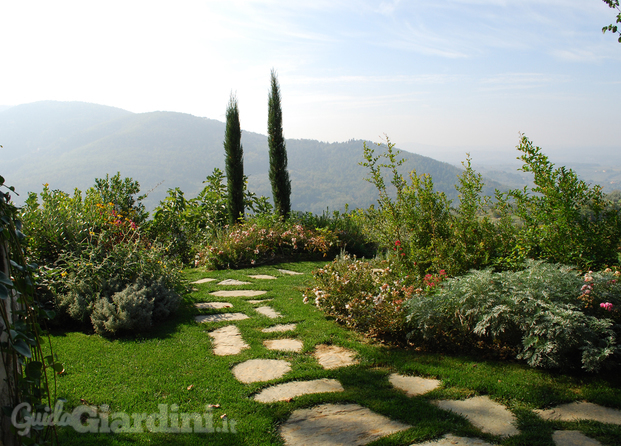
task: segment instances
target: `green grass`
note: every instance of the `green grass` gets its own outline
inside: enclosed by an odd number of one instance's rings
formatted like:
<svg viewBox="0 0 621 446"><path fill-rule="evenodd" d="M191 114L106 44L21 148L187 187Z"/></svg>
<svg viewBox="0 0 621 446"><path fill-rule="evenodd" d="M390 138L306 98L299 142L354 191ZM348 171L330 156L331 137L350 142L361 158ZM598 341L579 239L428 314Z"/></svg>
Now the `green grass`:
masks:
<svg viewBox="0 0 621 446"><path fill-rule="evenodd" d="M52 333L52 344L67 372L57 378L57 396L67 398L65 411L82 404L109 405L111 412L157 413L159 404L177 404L180 412L204 413L206 404L220 404L213 410L216 427L222 414L237 422L237 433L187 434L78 434L68 427L60 431L61 443L70 445L282 445L277 429L295 409L306 408L322 403L356 403L391 418L411 425L411 429L376 441L373 445L408 445L437 438L447 433L464 436L476 436L502 445L552 445L552 432L556 429L577 429L607 445L621 445L621 427L591 422L567 423L543 421L531 411L580 399L621 409L621 382L617 371L611 375L568 375L532 369L513 361L488 361L478 358L425 353L386 346L369 340L336 324L313 306L302 304L302 291L311 277L310 272L324 262L301 262L233 271L186 270L185 275L190 282L203 277L252 281L253 285L219 287L216 282L194 285L197 290L186 296L180 309L173 319L138 337L108 339L95 335L69 331ZM521 434L504 440L481 432L460 416L441 410L429 403L434 399L459 399L474 395L486 395L508 406L517 417ZM240 310L249 315L249 319L235 322L250 348L234 356L213 356L209 331L232 323L197 324L192 317L196 315ZM291 401L268 404L257 403L250 398L260 390L276 383L317 378L336 378L344 385L345 392L302 396ZM236 364L253 358L284 359L291 362L292 370L280 379L265 383L242 384L235 379L230 370ZM360 365L333 370L323 370L312 356L313 348L320 343L335 344L353 349L360 354ZM393 372L441 379L443 386L422 397L409 398L389 384L388 375ZM209 291L234 288L267 290L267 294L258 298L274 298L268 304L284 316L274 321L253 311L254 306L242 298L214 298ZM302 353L286 353L267 350L262 344L265 339L293 337L304 342ZM229 301L235 306L231 309L197 311L192 304L206 301ZM276 323L297 323L296 331L284 333L263 333L259 330ZM277 276L278 280L248 280L247 274L269 274ZM284 268L306 273L301 276L284 276L275 269Z"/></svg>

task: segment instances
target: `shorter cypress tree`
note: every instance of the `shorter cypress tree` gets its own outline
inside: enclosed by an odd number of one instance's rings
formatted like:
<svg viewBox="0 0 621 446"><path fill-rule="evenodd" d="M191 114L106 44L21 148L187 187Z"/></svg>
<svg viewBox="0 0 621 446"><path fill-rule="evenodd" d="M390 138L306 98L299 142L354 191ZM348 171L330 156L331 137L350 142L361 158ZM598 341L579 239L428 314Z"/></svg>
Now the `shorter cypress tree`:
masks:
<svg viewBox="0 0 621 446"><path fill-rule="evenodd" d="M243 159L243 148L241 142L241 132L237 99L232 92L226 112L226 125L224 145L227 182L229 224L234 225L239 219L244 217L244 184Z"/></svg>

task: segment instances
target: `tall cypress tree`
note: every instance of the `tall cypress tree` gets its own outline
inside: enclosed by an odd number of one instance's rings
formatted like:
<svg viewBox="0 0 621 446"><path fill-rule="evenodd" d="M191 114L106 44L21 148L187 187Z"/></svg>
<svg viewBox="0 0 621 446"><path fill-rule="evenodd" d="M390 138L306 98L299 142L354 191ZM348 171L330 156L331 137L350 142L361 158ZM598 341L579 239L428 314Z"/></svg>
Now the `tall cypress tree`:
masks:
<svg viewBox="0 0 621 446"><path fill-rule="evenodd" d="M269 177L271 184L274 203L276 211L284 218L287 218L291 210L290 196L291 192L291 185L287 168L287 157L285 141L282 128L282 114L280 96L280 90L275 71L272 68L271 75L271 89L268 102L268 138L270 165Z"/></svg>
<svg viewBox="0 0 621 446"><path fill-rule="evenodd" d="M227 182L229 221L231 225L235 224L239 218L243 218L244 214L244 184L243 161L243 149L241 143L241 132L237 99L232 92L226 112L226 125L224 145Z"/></svg>

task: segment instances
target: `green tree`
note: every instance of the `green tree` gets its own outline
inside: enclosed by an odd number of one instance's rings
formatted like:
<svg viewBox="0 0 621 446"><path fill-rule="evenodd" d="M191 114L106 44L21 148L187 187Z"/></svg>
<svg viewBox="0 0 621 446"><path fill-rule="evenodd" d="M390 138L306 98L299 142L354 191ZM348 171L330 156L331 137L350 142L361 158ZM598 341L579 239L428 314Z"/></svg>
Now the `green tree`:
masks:
<svg viewBox="0 0 621 446"><path fill-rule="evenodd" d="M609 7L618 11L615 24L611 24L602 28L602 32L610 31L614 34L615 33L619 33L619 37L618 40L621 44L621 30L616 24L621 23L621 12L619 0L603 0Z"/></svg>
<svg viewBox="0 0 621 446"><path fill-rule="evenodd" d="M244 183L245 179L243 169L243 150L241 142L241 132L237 99L234 94L231 94L226 114L226 127L224 144L227 182L228 198L228 207L229 221L231 225L235 224L239 219L244 217Z"/></svg>
<svg viewBox="0 0 621 446"><path fill-rule="evenodd" d="M289 215L291 208L290 196L291 194L291 184L287 168L287 157L285 141L282 128L282 114L280 96L280 89L275 71L271 70L271 89L268 102L268 138L270 165L269 177L271 184L275 209L279 215L286 219Z"/></svg>

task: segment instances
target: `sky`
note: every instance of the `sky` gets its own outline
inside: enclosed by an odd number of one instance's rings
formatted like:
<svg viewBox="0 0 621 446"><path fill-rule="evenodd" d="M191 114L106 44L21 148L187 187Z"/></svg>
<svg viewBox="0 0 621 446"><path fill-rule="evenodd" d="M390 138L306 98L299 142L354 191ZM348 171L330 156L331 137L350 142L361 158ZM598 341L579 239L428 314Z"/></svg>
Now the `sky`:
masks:
<svg viewBox="0 0 621 446"><path fill-rule="evenodd" d="M600 30L615 20L616 12L600 0L306 0L178 0L36 1L3 1L0 5L0 106L47 100L93 102L137 112L175 111L224 121L230 94L237 94L242 129L266 134L270 71L275 68L280 83L285 137L335 142L357 139L379 141L386 135L398 145L416 144L427 155L471 148L501 152L514 150L521 132L539 146L552 149L585 149L585 157L596 156L600 148L621 147L621 128L618 111L621 94L621 46L616 36Z"/></svg>

